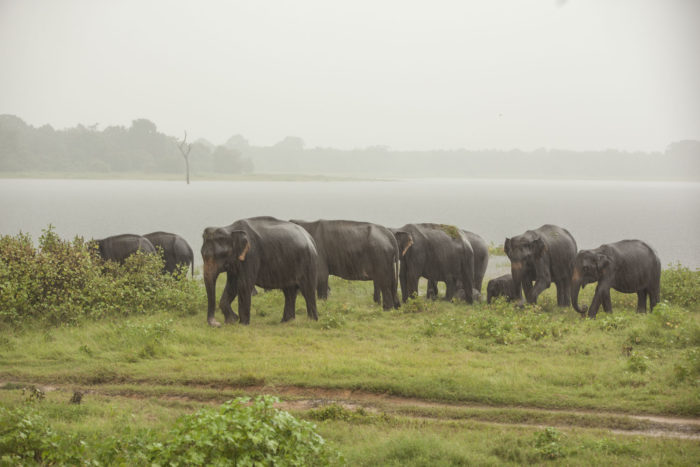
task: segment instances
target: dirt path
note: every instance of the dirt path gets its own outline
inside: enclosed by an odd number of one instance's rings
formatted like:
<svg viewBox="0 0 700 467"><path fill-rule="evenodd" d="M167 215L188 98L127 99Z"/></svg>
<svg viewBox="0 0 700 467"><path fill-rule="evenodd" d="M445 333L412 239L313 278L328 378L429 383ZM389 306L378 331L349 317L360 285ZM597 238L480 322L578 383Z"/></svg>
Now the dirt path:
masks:
<svg viewBox="0 0 700 467"><path fill-rule="evenodd" d="M217 387L189 385L193 390L205 389L216 393L203 396L174 388L170 393L154 395L148 392L114 386L87 386L79 388L67 385L45 385L37 384L38 388L46 392L58 391L65 392L67 401L73 390L78 389L87 395L92 394L109 397L194 401L205 403L221 403L242 392L248 395L268 394L277 396L282 400L277 406L283 410L304 411L322 408L334 404L351 411L361 410L371 414L385 413L389 415L437 420L465 420L494 425L544 428L550 426L562 429L601 429L617 434L657 437L667 437L700 440L700 418L688 418L589 410L546 409L535 407L505 406L493 406L477 404L438 402L415 398L373 393L364 391L286 386ZM32 383L6 383L0 381L0 388L10 384L14 387L32 386Z"/></svg>

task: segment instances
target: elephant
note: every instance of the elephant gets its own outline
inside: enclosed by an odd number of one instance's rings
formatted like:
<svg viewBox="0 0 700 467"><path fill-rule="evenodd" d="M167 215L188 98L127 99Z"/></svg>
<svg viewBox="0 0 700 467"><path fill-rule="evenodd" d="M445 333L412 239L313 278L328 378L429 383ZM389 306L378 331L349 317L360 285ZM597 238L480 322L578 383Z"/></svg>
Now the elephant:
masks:
<svg viewBox="0 0 700 467"><path fill-rule="evenodd" d="M612 312L610 293L610 287L622 293L638 293L637 313L645 313L647 297L649 296L650 312L659 301L661 266L658 256L652 247L640 240L623 240L615 243L604 244L595 249L579 251L575 259L571 288L571 293L573 308L584 316L587 310L589 318L595 318L601 303L605 312ZM578 301L579 289L592 282L598 282L590 308L585 307L579 308Z"/></svg>
<svg viewBox="0 0 700 467"><path fill-rule="evenodd" d="M126 258L139 251L146 253L150 253L157 254L156 250L153 244L146 238L142 236L133 234L123 234L103 238L105 239L92 240L88 245L96 249L101 258L117 262L123 264Z"/></svg>
<svg viewBox="0 0 700 467"><path fill-rule="evenodd" d="M227 281L219 302L219 306L225 318L225 323L231 324L240 318L240 324L250 324L251 292L256 285L266 289L282 289L285 299L282 323L295 318L296 293L300 291L305 300L308 318L318 320L315 291L317 280L318 255L314 240L308 232L298 225L271 217L256 217L238 220L226 227L207 227L204 231L201 252L204 261L203 274L208 301L207 320L210 326L219 327L220 323L215 320L216 281L219 273L227 272ZM231 303L238 296L238 315L231 309Z"/></svg>
<svg viewBox="0 0 700 467"><path fill-rule="evenodd" d="M177 234L165 232L153 232L148 234L144 235L156 248L160 247L163 251L164 265L164 271L172 274L183 264L191 267L192 276L194 277L194 259L193 250L185 239Z"/></svg>
<svg viewBox="0 0 700 467"><path fill-rule="evenodd" d="M472 293L474 299L480 301L483 280L488 264L489 258L488 245L482 237L472 232L459 229L467 238L472 248L474 256L474 281ZM426 296L429 298L437 298L438 294L437 283L433 281L428 281ZM458 298L463 299L465 292L461 284L457 285L459 291Z"/></svg>
<svg viewBox="0 0 700 467"><path fill-rule="evenodd" d="M489 305L494 298L501 296L505 296L507 301L518 299L520 295L516 291L514 282L511 274L506 274L490 280L487 285L487 302Z"/></svg>
<svg viewBox="0 0 700 467"><path fill-rule="evenodd" d="M424 277L433 282L443 281L446 283L446 300L451 300L457 292L457 284L461 283L464 290L472 291L474 282L474 254L469 241L464 233L453 226L428 223L408 224L398 229L393 229L401 253L400 280L403 302L407 301L408 297L417 294L419 277ZM468 303L473 303L473 294L469 293L463 297Z"/></svg>
<svg viewBox="0 0 700 467"><path fill-rule="evenodd" d="M523 305L522 290L528 303L536 304L538 296L554 282L557 290L557 306L568 307L570 303L571 280L574 260L577 250L577 244L573 237L566 229L550 224L546 224L534 230L528 230L523 234L510 238L505 238L504 249L511 262L511 272L519 302L519 307Z"/></svg>
<svg viewBox="0 0 700 467"><path fill-rule="evenodd" d="M312 222L291 219L291 222L304 228L315 241L319 259L317 292L320 299L326 299L329 291L328 282L329 275L333 275L349 280L372 280L376 291L375 302L380 303L380 298L384 309L398 308L400 304L397 291L398 283L399 252L395 237L387 228L373 223L343 220L319 220Z"/></svg>

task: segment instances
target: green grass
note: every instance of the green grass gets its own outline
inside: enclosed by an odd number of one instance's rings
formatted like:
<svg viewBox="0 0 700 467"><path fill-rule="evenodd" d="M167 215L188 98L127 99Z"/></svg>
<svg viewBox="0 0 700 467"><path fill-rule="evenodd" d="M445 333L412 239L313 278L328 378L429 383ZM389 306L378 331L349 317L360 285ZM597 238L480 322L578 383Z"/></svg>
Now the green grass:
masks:
<svg viewBox="0 0 700 467"><path fill-rule="evenodd" d="M307 319L301 297L297 304L297 320L280 325L284 297L278 290L254 296L251 326L236 325L213 329L206 326L204 305L199 315L184 314L179 310L167 310L144 316L116 316L75 326L7 329L0 339L0 379L42 383L182 385L230 387L263 386L292 386L359 390L442 401L555 408L576 408L700 416L700 393L698 389L698 347L700 343L700 320L698 314L664 303L652 314L640 315L633 312L635 299L629 295L613 294L614 314L601 314L597 320L582 320L575 311L556 309L553 289L546 292L537 306L519 310L506 303L468 305L418 299L387 313L371 302L371 283L333 280L331 299L319 303L319 322Z"/></svg>
<svg viewBox="0 0 700 467"><path fill-rule="evenodd" d="M144 429L167 432L179 416L244 395L279 394L293 414L316 422L319 433L343 453L348 465L502 465L558 461L567 465L660 464L694 465L700 457L698 440L624 436L610 430L668 432L662 424L633 416L641 414L700 417L700 320L695 273L678 268L664 272L668 299L649 314L635 314L636 295L612 293L614 314L599 313L597 320L583 319L571 309L558 309L553 286L540 297L539 304L521 309L500 300L490 305L412 299L398 310L385 312L371 301L372 284L332 278L330 299L319 303L319 322L308 320L301 295L297 302L297 320L281 325L284 297L278 290L254 296L250 326L206 326L205 293L200 281L189 284L183 301L159 300L140 312L115 309L113 315L84 313L69 326L38 319L0 323L0 406L11 408L31 406L59 433L91 439L115 435L127 438ZM45 400L32 399L24 388L33 385L48 387ZM86 393L80 405L68 404L73 389ZM593 286L581 292L580 303L591 302ZM359 409L331 405L333 400L343 400ZM693 425L688 433L696 437L700 428ZM221 276L217 289L220 294L225 279Z"/></svg>

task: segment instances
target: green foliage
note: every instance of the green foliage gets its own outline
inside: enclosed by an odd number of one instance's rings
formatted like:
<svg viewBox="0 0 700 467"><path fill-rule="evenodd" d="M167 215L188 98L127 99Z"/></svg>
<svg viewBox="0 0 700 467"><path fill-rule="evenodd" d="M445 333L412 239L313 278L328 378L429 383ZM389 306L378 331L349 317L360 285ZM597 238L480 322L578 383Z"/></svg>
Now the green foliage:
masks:
<svg viewBox="0 0 700 467"><path fill-rule="evenodd" d="M456 239L460 238L460 233L459 229L455 226L454 225L440 224L439 226L441 230L442 230L449 236L454 239Z"/></svg>
<svg viewBox="0 0 700 467"><path fill-rule="evenodd" d="M336 457L332 450L327 447L324 440L314 430L314 426L308 422L298 420L287 412L276 409L272 405L279 399L262 395L249 404L250 398L240 398L227 402L217 409L203 409L192 415L182 417L169 434L167 442L151 444L148 449L150 462L162 465L310 465L329 465Z"/></svg>
<svg viewBox="0 0 700 467"><path fill-rule="evenodd" d="M57 434L49 427L45 420L33 411L22 407L12 410L0 406L0 464L5 465L20 465L35 462L40 463L46 453L56 448Z"/></svg>
<svg viewBox="0 0 700 467"><path fill-rule="evenodd" d="M50 225L39 238L38 248L34 248L30 236L23 234L0 237L0 302L4 304L0 310L0 321L19 326L26 320L30 319L53 325L74 324L84 317L96 318L116 315L141 314L163 309L178 310L182 313L193 313L201 306L201 284L197 281L187 280L183 272L174 275L162 274L162 259L157 256L139 253L128 258L123 265L112 262L103 262L81 237L77 237L72 241L61 240Z"/></svg>
<svg viewBox="0 0 700 467"><path fill-rule="evenodd" d="M630 371L638 373L645 373L648 368L648 363L649 357L639 352L633 351L630 355L628 360L627 367Z"/></svg>
<svg viewBox="0 0 700 467"><path fill-rule="evenodd" d="M178 148L179 140L158 131L157 126L147 119L134 119L130 127L110 126L101 131L94 126L87 127L83 125L63 130L55 130L48 125L36 128L11 115L0 115L0 170L9 171L97 173L180 173L184 165L183 156ZM237 173L253 171L253 164L250 158L244 158L240 150L225 146L219 146L214 149L208 145L195 142L191 146L189 158L191 168L195 171Z"/></svg>
<svg viewBox="0 0 700 467"><path fill-rule="evenodd" d="M552 427L548 427L543 430L535 434L534 445L538 453L545 459L557 459L565 456L564 448L561 443L562 439L564 436L560 431Z"/></svg>
<svg viewBox="0 0 700 467"><path fill-rule="evenodd" d="M690 312L681 308L664 303L660 303L646 319L642 319L637 315L634 325L630 327L627 336L627 343L631 346L657 347L661 348L668 347L683 348L700 346L700 327L693 318Z"/></svg>
<svg viewBox="0 0 700 467"><path fill-rule="evenodd" d="M33 408L21 407L14 410L0 409L0 465L25 465L34 463L48 465L238 465L325 465L342 460L314 430L314 426L308 422L298 420L287 412L275 409L272 405L277 399L262 395L249 404L250 398L240 398L227 402L217 409L206 408L180 418L173 429L162 438L150 430L125 431L117 436L89 436L65 435L56 431Z"/></svg>
<svg viewBox="0 0 700 467"><path fill-rule="evenodd" d="M506 256L506 254L504 250L504 246L503 244L499 245L494 244L496 243L491 242L488 247L488 251L489 255L494 256Z"/></svg>
<svg viewBox="0 0 700 467"><path fill-rule="evenodd" d="M661 298L666 301L672 304L684 307L692 311L700 311L700 270L693 271L677 263L675 266L671 265L668 269L663 270L661 276Z"/></svg>

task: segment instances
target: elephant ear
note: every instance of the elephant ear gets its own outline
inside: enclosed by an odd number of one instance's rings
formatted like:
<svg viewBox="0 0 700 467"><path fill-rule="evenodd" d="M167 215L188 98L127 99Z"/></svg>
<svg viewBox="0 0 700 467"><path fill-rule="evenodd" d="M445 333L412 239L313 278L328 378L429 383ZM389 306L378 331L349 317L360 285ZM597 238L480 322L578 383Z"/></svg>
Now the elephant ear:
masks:
<svg viewBox="0 0 700 467"><path fill-rule="evenodd" d="M607 273L610 266L611 266L612 262L611 258L609 256L602 254L598 254L596 257L596 267L598 272L598 276L601 277Z"/></svg>
<svg viewBox="0 0 700 467"><path fill-rule="evenodd" d="M403 257L411 246L413 245L413 241L412 237L408 232L402 231L395 231L394 234L397 240L400 252L400 256Z"/></svg>
<svg viewBox="0 0 700 467"><path fill-rule="evenodd" d="M511 246L511 239L506 237L504 244L504 252L505 252L507 256L510 256Z"/></svg>
<svg viewBox="0 0 700 467"><path fill-rule="evenodd" d="M238 230L231 233L234 254L237 255L239 261L245 261L246 256L250 249L250 244L246 231Z"/></svg>
<svg viewBox="0 0 700 467"><path fill-rule="evenodd" d="M541 258L544 253L546 249L545 243L544 243L543 239L538 237L532 242L532 246L533 252L536 258Z"/></svg>

